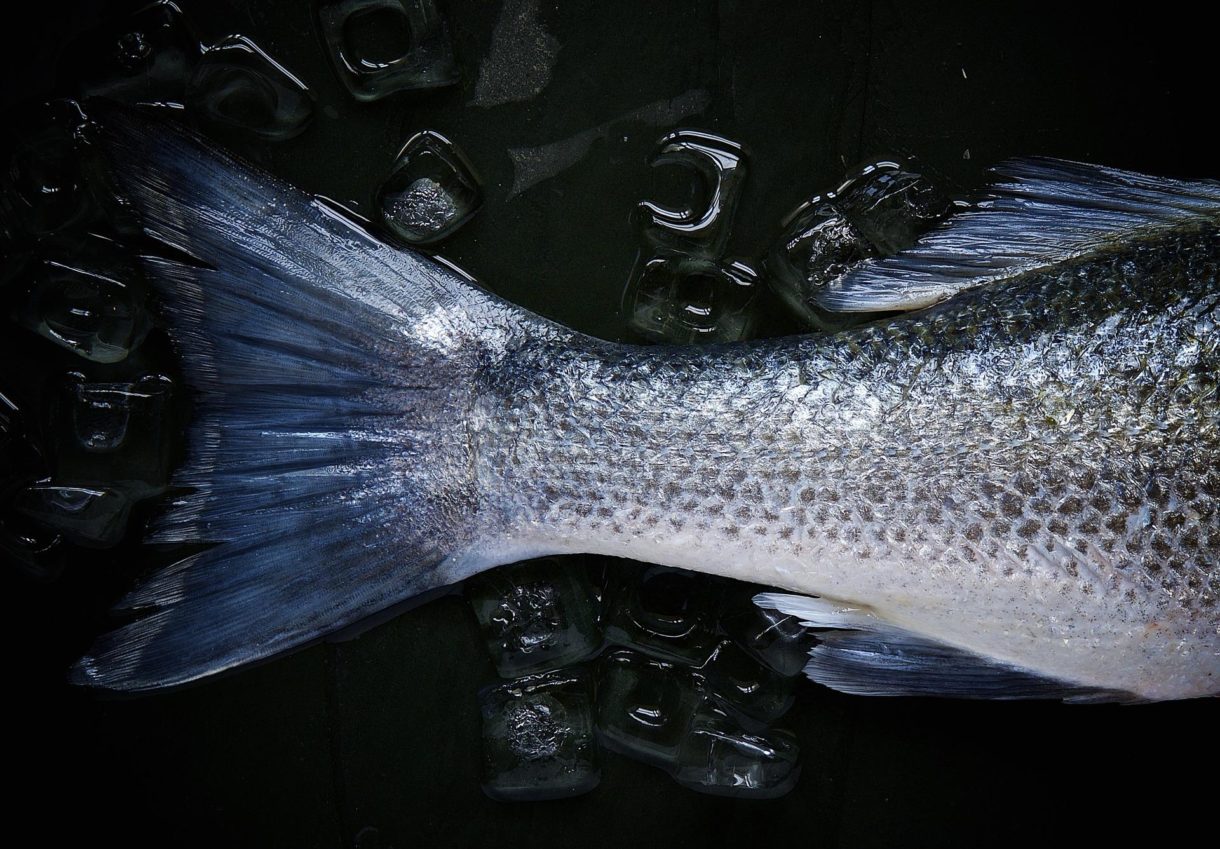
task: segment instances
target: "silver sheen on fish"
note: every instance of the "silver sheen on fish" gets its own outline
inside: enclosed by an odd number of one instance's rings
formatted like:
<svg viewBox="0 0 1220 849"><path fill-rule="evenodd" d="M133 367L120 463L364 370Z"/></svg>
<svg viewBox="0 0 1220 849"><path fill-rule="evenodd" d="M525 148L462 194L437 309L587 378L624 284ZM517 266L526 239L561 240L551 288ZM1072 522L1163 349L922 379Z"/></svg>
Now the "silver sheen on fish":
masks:
<svg viewBox="0 0 1220 849"><path fill-rule="evenodd" d="M557 552L609 553L787 589L755 599L824 630L805 670L812 679L850 693L1159 701L1220 693L1220 330L1220 183L1167 180L1077 163L1028 159L999 166L987 196L895 257L864 262L819 296L829 311L887 313L854 330L694 348L613 344L570 331L480 290L430 258L384 245L319 201L210 147L191 134L100 104L96 135L114 181L150 235L175 251L145 260L197 407L176 498L150 531L151 542L210 544L152 577L120 605L136 618L101 638L72 671L75 682L127 692L171 687L292 650L412 597L500 564Z"/></svg>

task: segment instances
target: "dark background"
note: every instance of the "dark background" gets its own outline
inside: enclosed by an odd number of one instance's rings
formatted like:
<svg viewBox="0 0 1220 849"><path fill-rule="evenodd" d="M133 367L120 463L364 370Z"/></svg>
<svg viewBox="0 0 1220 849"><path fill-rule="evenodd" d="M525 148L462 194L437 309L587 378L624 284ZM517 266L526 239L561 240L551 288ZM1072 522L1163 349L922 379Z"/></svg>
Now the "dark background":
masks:
<svg viewBox="0 0 1220 849"><path fill-rule="evenodd" d="M113 552L79 552L59 582L37 583L6 569L0 576L10 610L3 623L10 831L54 845L120 840L127 846L473 846L578 843L585 846L778 845L868 846L1041 844L1113 838L1149 826L1169 845L1184 824L1206 825L1217 796L1217 703L1213 700L1133 707L853 699L805 683L786 724L798 732L805 774L793 794L773 802L736 802L687 792L650 767L607 756L599 789L569 801L510 805L487 800L479 789L478 687L495 676L460 597L442 597L346 643L326 645L199 687L157 697L109 701L65 687L63 670L106 625L104 610L145 556L133 540ZM915 155L935 178L964 193L988 164L1019 153L1063 156L1169 175L1215 177L1215 22L1159 5L1143 16L1090 14L1066 3L1038 11L976 3L739 3L728 0L642 0L541 4L540 20L561 45L551 82L535 99L486 109L469 106L499 5L471 0L444 1L464 79L458 87L357 105L327 66L308 1L254 0L187 10L212 34L246 33L309 85L318 98L318 115L305 135L280 145L235 145L300 186L368 211L373 191L404 140L420 128L438 129L461 145L485 181L485 208L440 250L509 299L585 332L613 338L626 335L618 303L641 241L630 215L635 202L659 190L645 163L665 128L617 119L646 104L704 88L711 105L681 124L714 130L747 144L751 169L730 245L734 255L761 258L785 213L813 192L833 187L850 167L880 155ZM102 18L108 2L29 5L3 29L3 107L53 94L65 44ZM577 165L509 200L513 169L506 149L544 145L603 124L608 128ZM6 370L55 354L31 338L6 345ZM778 316L767 325L773 333L792 327Z"/></svg>

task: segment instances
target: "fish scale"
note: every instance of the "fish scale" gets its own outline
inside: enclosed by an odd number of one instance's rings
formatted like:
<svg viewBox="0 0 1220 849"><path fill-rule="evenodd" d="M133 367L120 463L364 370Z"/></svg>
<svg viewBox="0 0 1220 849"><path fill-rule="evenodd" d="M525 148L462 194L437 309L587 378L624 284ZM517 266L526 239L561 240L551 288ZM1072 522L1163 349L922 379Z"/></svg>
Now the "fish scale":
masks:
<svg viewBox="0 0 1220 849"><path fill-rule="evenodd" d="M127 604L149 612L101 638L73 673L80 684L135 691L174 686L291 650L418 594L506 562L547 554L586 552L622 556L772 585L800 595L764 594L755 599L821 630L806 673L846 692L1119 700L1184 698L1220 692L1220 471L1220 410L1217 403L1220 184L1166 180L1071 163L1020 161L999 172L991 195L892 259L864 261L823 294L838 310L888 313L852 331L689 348L617 345L571 332L479 290L436 262L385 246L301 193L193 137L113 107L102 109L99 145L149 236L207 265L155 259L146 265L197 398L198 420L177 485L192 487L159 521L161 538L215 544L151 578ZM275 409L293 413L277 427Z"/></svg>
<svg viewBox="0 0 1220 849"><path fill-rule="evenodd" d="M1125 646L1106 647L1128 629L1154 622L1167 644L1186 636L1216 638L1220 529L1216 529L1218 424L1215 260L1220 238L1209 230L1131 246L962 295L941 307L834 336L790 338L712 348L629 348L570 338L561 353L553 343L516 352L496 373L479 400L494 430L479 437L480 488L486 503L509 517L509 533L551 550L592 551L676 565L859 603L923 635L1066 680L1102 685L1101 675L1131 661ZM1022 629L1038 631L1020 652L1007 635ZM1064 640L1087 645L1083 658L1059 650Z"/></svg>

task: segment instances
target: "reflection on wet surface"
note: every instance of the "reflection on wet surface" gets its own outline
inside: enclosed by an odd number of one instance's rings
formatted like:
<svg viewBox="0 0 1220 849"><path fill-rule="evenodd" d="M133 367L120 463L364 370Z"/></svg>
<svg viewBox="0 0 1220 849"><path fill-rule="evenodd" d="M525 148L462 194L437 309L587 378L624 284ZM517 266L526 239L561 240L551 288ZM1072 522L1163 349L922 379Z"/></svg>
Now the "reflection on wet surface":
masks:
<svg viewBox="0 0 1220 849"><path fill-rule="evenodd" d="M327 645L193 690L130 702L101 702L63 688L61 672L107 624L102 611L158 559L122 530L140 527L176 453L188 401L178 394L172 350L154 328L129 260L92 236L101 215L70 149L71 107L25 107L5 130L2 296L7 323L0 417L4 470L0 540L16 610L7 626L13 673L31 696L19 719L32 731L18 760L34 787L56 786L100 833L139 824L188 845L212 834L256 836L262 845L477 845L487 837L580 833L590 845L801 838L856 845L998 834L1042 834L1029 810L1072 813L1081 783L1099 786L1137 770L1132 749L1178 738L1174 727L1200 728L1205 705L1166 705L1134 711L848 699L793 679L808 637L748 605L710 614L725 599L707 583L623 565L578 587L524 583L482 595L490 633L453 597L415 609L350 643ZM786 312L862 255L892 253L887 207L861 203L803 207L780 236L785 215L877 156L915 154L927 184L951 195L977 179L980 166L1012 154L1047 153L1176 174L1206 171L1214 154L1189 123L1189 79L1205 77L1185 33L1100 36L1096 20L1041 22L966 10L913 13L879 4L812 4L767 10L716 2L598 4L558 9L531 2L267 2L220 10L189 3L113 9L63 31L72 48L27 91L6 90L6 108L53 93L184 104L187 120L306 190L335 198L407 243L427 243L511 300L585 332L616 339L692 342L791 332L804 326ZM403 171L404 144L427 130L460 149L479 175ZM590 789L600 763L601 786L562 807L504 806L484 798L480 782L512 799L558 769L566 792ZM675 785L791 790L798 742L802 776L789 797L762 809L686 792ZM670 138L680 174L700 184L657 196L651 168L661 137L678 128L714 136ZM943 204L891 169L882 195L934 222ZM664 769L591 753L600 741ZM491 666L483 642L527 659ZM749 148L748 175L726 154L727 144ZM35 586L24 574L54 575L68 562L60 582ZM538 682L501 682L553 666ZM1188 806L1196 789L1176 788L1173 803ZM781 715L796 737L765 727ZM1212 743L1192 733L1192 759ZM615 648L595 659L600 631ZM498 743L481 752L479 725ZM1164 129L1132 138L1131 125Z"/></svg>

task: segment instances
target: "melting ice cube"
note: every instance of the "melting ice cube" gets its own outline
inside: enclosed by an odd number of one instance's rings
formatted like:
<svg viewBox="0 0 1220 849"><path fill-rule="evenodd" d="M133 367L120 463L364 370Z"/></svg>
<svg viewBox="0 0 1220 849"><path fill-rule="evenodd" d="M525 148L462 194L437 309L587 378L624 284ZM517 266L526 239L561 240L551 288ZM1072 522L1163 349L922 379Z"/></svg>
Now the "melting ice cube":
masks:
<svg viewBox="0 0 1220 849"><path fill-rule="evenodd" d="M680 667L626 650L616 650L604 656L599 663L597 727L599 738L606 747L647 763L667 769L673 768L699 698L689 675Z"/></svg>
<svg viewBox="0 0 1220 849"><path fill-rule="evenodd" d="M27 487L18 494L16 501L17 510L40 524L61 534L70 542L90 547L109 547L119 543L125 532L131 503L122 493L102 487L57 485L48 481Z"/></svg>
<svg viewBox="0 0 1220 849"><path fill-rule="evenodd" d="M120 362L141 343L152 324L143 304L145 296L140 273L133 259L113 241L91 235L73 243L49 247L31 271L32 279L15 317L25 327L89 360L102 363Z"/></svg>
<svg viewBox="0 0 1220 849"><path fill-rule="evenodd" d="M433 0L337 0L323 4L318 12L321 31L337 76L355 99L363 101L372 101L400 91L444 86L456 83L459 78L446 23Z"/></svg>
<svg viewBox="0 0 1220 849"><path fill-rule="evenodd" d="M667 254L652 258L638 268L625 293L629 325L648 339L675 344L723 342L737 341L748 337L755 324L753 305L757 292L758 273L742 261L723 262L688 256Z"/></svg>
<svg viewBox="0 0 1220 849"><path fill-rule="evenodd" d="M121 489L137 499L163 490L168 478L169 463L168 428L165 421L173 383L162 375L148 375L135 382L103 383L88 382L81 375L70 375L61 397L61 407L58 415L61 431L55 477L56 481L83 482L106 481L108 486Z"/></svg>
<svg viewBox="0 0 1220 849"><path fill-rule="evenodd" d="M694 714L688 734L684 736L672 774L679 783L691 789L711 794L747 798L776 798L790 791L799 777L799 743L791 733L777 729L755 732L745 729L730 716L708 703L703 703Z"/></svg>
<svg viewBox="0 0 1220 849"><path fill-rule="evenodd" d="M501 676L512 677L562 666L590 657L600 649L602 642L594 591L580 562L571 558L547 558L498 568L472 579L467 586L467 595L478 619L491 655Z"/></svg>
<svg viewBox="0 0 1220 849"><path fill-rule="evenodd" d="M600 780L599 756L593 723L592 678L585 669L568 669L557 672L530 676L486 689L479 695L483 720L484 762L483 790L491 797L506 800L534 800L560 798L581 794L594 788Z"/></svg>
<svg viewBox="0 0 1220 849"><path fill-rule="evenodd" d="M426 244L445 238L469 219L477 210L481 202L481 192L472 168L455 145L439 133L424 131L413 136L400 152L390 173L378 192L378 205L384 223L397 237L412 245Z"/></svg>
<svg viewBox="0 0 1220 849"><path fill-rule="evenodd" d="M919 236L950 214L954 207L949 198L923 176L897 163L885 161L866 166L833 191L812 198L792 212L784 222L782 234L767 263L772 287L796 314L814 326L832 330L860 322L859 316L831 314L817 305L818 294L841 279L859 262L872 258L889 256L913 245Z"/></svg>
<svg viewBox="0 0 1220 849"><path fill-rule="evenodd" d="M254 137L270 141L282 141L297 136L306 128L313 114L313 98L304 84L245 36L230 36L204 51L191 76L186 89L187 105L197 119L205 123L235 128Z"/></svg>
<svg viewBox="0 0 1220 849"><path fill-rule="evenodd" d="M699 190L691 193L691 202L677 208L650 201L644 201L639 205L647 214L646 237L656 246L693 255L714 258L721 256L728 239L733 215L746 177L745 154L741 145L726 138L702 131L684 129L675 131L661 140L659 153L650 161L653 167L676 166L688 169L700 180Z"/></svg>

